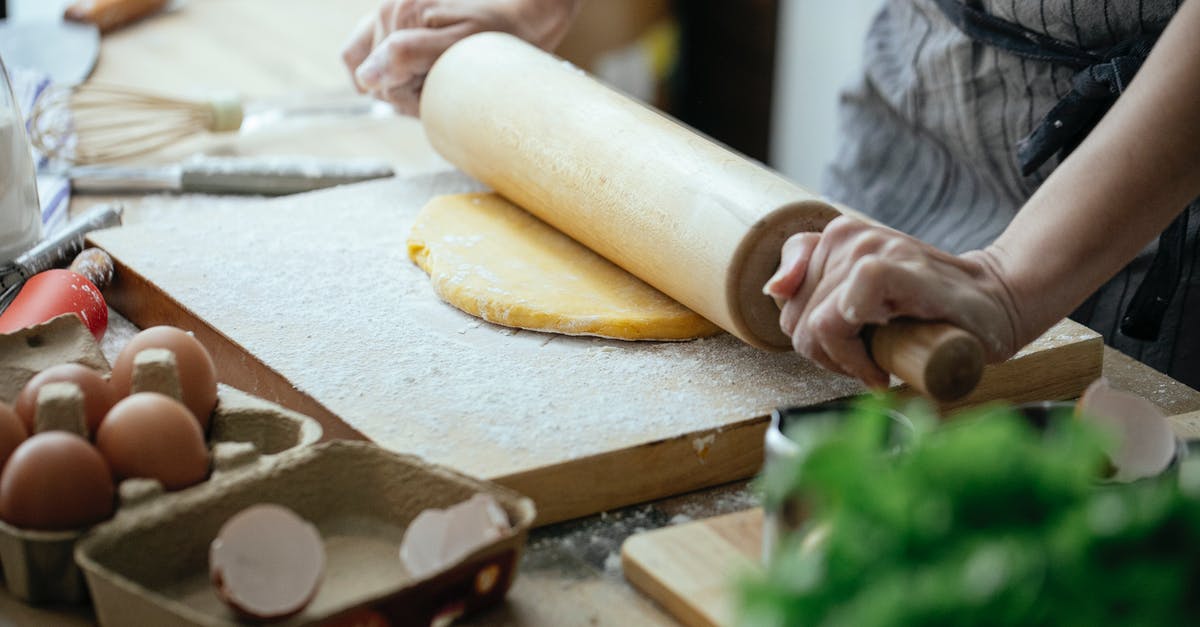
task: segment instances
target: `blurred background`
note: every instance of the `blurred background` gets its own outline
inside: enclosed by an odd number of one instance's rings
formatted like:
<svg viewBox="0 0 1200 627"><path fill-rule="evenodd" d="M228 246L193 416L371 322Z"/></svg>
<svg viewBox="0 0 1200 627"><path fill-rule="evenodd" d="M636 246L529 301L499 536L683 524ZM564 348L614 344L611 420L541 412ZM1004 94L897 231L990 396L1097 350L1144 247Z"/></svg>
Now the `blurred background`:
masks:
<svg viewBox="0 0 1200 627"><path fill-rule="evenodd" d="M587 2L573 32L558 52L626 91L650 102L739 151L767 163L808 188L819 189L821 172L836 150L836 110L839 92L861 69L861 46L867 27L883 0L843 0L839 2L804 0L593 0Z"/></svg>
<svg viewBox="0 0 1200 627"><path fill-rule="evenodd" d="M820 191L821 171L836 149L836 109L839 91L860 69L862 39L871 18L883 0L843 0L839 3L808 0L586 0L581 16L557 53L633 95L650 102L740 152L768 163L802 185ZM59 18L68 0L6 0L8 16ZM188 3L218 0L183 0Z"/></svg>

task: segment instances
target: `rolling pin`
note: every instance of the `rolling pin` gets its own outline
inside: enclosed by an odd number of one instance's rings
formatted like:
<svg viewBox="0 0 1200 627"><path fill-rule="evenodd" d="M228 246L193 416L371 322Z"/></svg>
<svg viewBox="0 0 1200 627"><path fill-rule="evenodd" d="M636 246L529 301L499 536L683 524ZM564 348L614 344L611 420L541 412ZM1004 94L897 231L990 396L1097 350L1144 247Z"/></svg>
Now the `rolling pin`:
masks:
<svg viewBox="0 0 1200 627"><path fill-rule="evenodd" d="M819 230L843 212L871 221L854 211L833 205L770 170L594 80L575 67L510 35L484 32L459 41L440 57L425 79L419 110L429 141L442 156L516 204L753 346L775 350L791 348L790 338L780 330L778 306L761 289L779 265L782 243L794 233ZM982 374L983 347L975 336L946 323L901 321L873 329L867 346L877 365L937 400L954 400L971 392Z"/></svg>

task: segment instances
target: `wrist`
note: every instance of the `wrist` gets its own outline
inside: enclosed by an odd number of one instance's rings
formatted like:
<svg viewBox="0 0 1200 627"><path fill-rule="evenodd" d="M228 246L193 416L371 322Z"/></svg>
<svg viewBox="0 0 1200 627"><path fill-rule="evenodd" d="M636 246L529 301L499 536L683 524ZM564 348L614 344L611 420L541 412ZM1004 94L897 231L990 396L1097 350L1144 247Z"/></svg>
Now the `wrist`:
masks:
<svg viewBox="0 0 1200 627"><path fill-rule="evenodd" d="M997 324L1002 328L995 329L998 336L1007 338L1000 352L1002 358L1007 358L1038 337L1044 329L1039 328L1041 324L1026 305L1029 301L1023 298L1016 280L1011 271L1012 264L1007 252L993 244L983 249L965 252L959 257L971 263L974 268L975 280L994 303L1000 314Z"/></svg>

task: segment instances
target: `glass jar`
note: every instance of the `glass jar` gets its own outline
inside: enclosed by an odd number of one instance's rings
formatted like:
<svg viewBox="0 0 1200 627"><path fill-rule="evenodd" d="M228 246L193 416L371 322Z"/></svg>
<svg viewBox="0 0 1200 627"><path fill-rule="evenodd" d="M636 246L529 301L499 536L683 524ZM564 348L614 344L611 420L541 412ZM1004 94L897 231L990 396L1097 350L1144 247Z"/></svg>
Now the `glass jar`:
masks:
<svg viewBox="0 0 1200 627"><path fill-rule="evenodd" d="M40 203L38 197L35 171L30 144L27 137L24 119L14 94L7 70L0 58L0 264L9 262L38 242L42 236Z"/></svg>

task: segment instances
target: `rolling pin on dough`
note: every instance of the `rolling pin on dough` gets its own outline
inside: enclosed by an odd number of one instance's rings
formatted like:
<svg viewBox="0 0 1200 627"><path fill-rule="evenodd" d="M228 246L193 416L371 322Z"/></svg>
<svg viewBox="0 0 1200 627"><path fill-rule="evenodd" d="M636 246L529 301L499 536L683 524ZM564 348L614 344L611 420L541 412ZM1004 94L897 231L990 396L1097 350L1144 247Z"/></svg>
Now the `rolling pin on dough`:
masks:
<svg viewBox="0 0 1200 627"><path fill-rule="evenodd" d="M827 202L759 164L729 150L653 110L593 80L578 69L514 37L498 33L482 33L460 41L443 54L426 77L420 106L427 137L444 157L507 198L748 343L764 349L790 349L790 339L779 329L777 305L760 290L779 264L782 243L795 232L818 231L842 212L870 221L868 217ZM946 323L903 321L874 329L868 344L878 365L935 399L952 400L967 395L978 382L982 369L982 346L976 337Z"/></svg>

